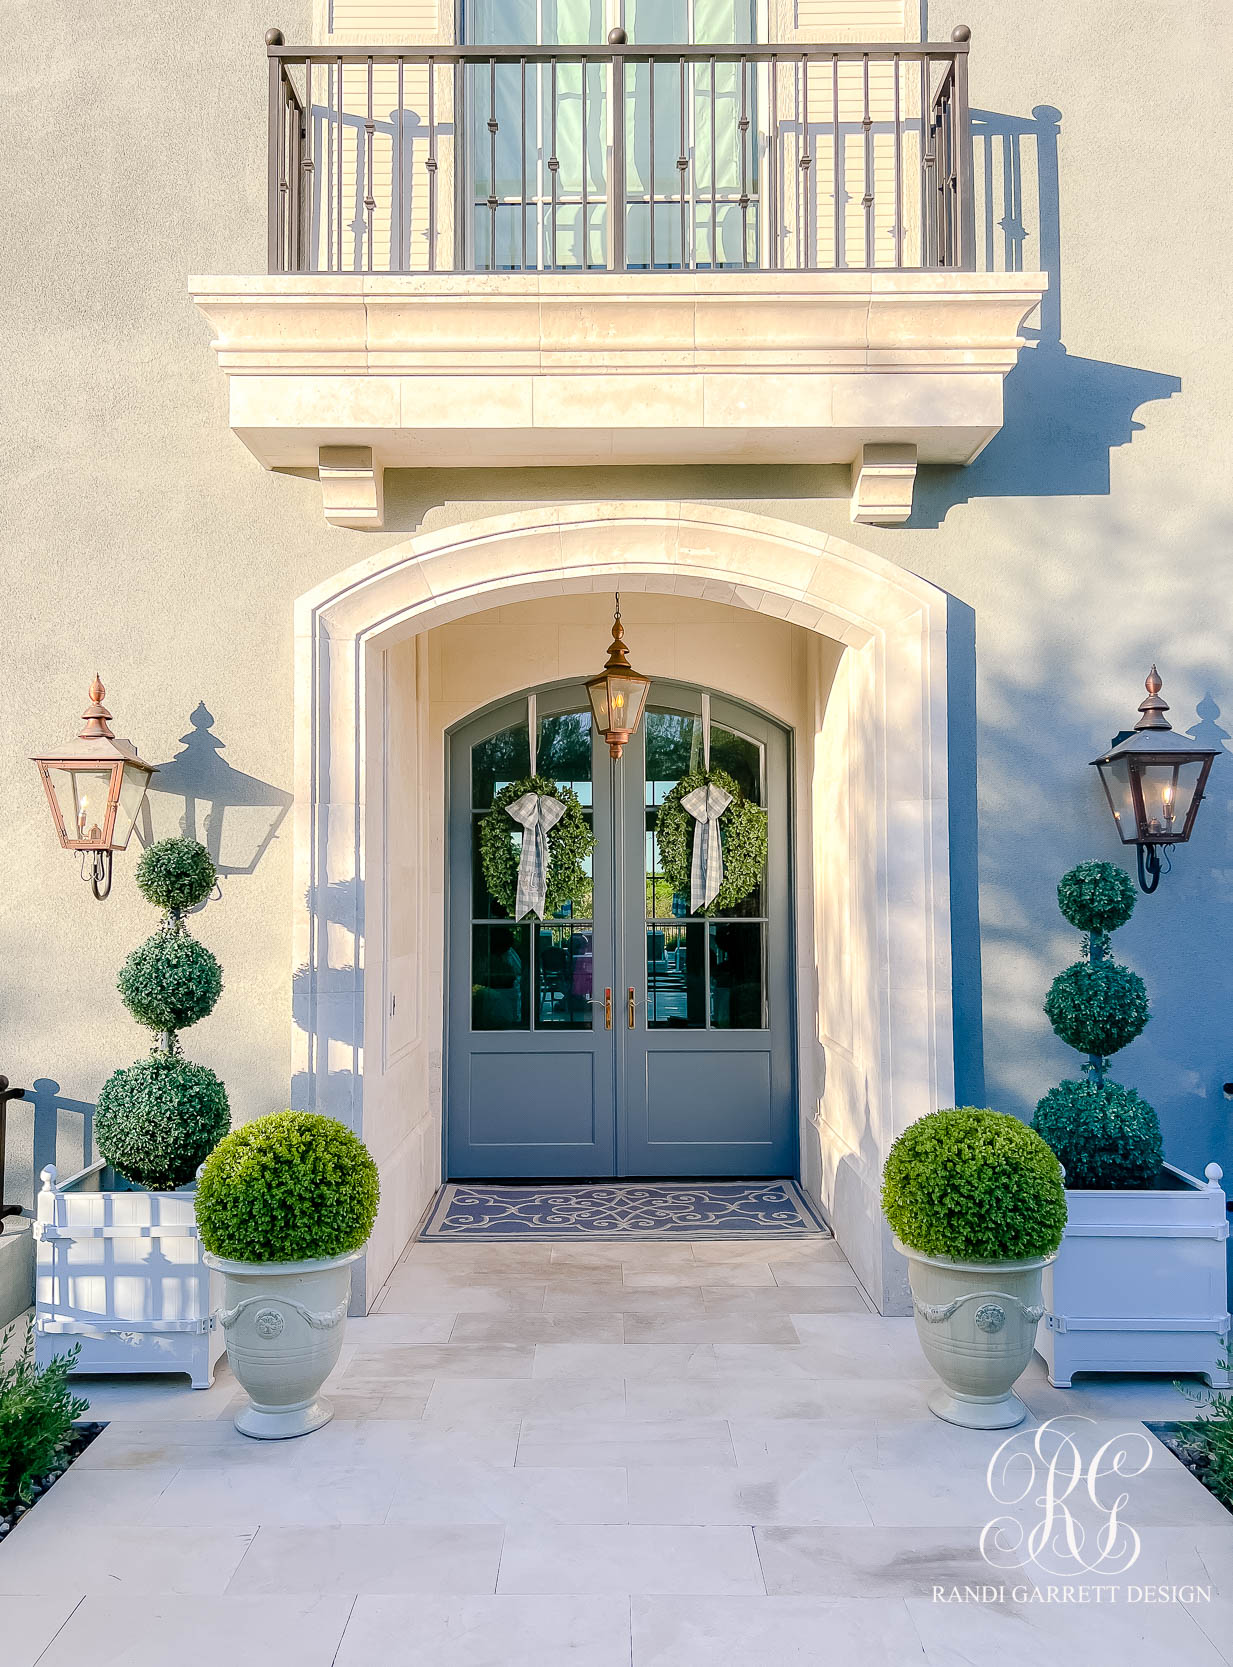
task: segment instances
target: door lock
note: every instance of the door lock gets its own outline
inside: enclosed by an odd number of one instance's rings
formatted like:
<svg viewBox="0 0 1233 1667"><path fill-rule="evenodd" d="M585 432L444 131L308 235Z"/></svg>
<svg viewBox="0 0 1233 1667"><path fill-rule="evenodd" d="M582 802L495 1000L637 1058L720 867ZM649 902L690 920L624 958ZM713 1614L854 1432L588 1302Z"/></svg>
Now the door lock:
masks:
<svg viewBox="0 0 1233 1667"><path fill-rule="evenodd" d="M611 1030L612 1026L612 992L611 988L606 988L604 998L605 1030Z"/></svg>
<svg viewBox="0 0 1233 1667"><path fill-rule="evenodd" d="M634 987L628 987L628 1027L632 1030L635 1026L635 991Z"/></svg>

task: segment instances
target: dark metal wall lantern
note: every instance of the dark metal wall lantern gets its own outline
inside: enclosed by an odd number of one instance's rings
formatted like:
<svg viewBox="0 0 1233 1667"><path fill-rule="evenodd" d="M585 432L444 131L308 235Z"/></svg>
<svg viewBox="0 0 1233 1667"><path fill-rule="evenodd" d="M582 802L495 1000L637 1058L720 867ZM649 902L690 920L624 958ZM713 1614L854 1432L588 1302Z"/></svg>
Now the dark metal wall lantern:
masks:
<svg viewBox="0 0 1233 1667"><path fill-rule="evenodd" d="M101 704L106 691L96 673L89 691L89 703L82 714L85 723L76 740L56 752L35 756L32 761L37 764L62 847L81 852L83 878L89 877L95 898L102 900L110 891L113 851L126 849L155 767L143 761L129 741L116 739L108 725L112 714Z"/></svg>
<svg viewBox="0 0 1233 1667"><path fill-rule="evenodd" d="M1148 695L1139 707L1140 719L1133 728L1114 737L1109 751L1091 763L1098 770L1121 841L1137 847L1139 885L1146 894L1156 890L1162 870L1160 852L1189 839L1217 749L1199 747L1189 737L1177 734L1164 715L1169 708L1159 694L1163 683L1154 664L1144 684Z"/></svg>

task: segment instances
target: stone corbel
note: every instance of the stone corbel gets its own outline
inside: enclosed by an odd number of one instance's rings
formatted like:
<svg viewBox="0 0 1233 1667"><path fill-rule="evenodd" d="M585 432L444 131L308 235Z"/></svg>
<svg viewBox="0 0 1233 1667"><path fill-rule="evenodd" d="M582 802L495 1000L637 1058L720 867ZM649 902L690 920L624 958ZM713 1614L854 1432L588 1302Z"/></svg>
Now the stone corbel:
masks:
<svg viewBox="0 0 1233 1667"><path fill-rule="evenodd" d="M853 523L889 525L904 523L911 515L918 456L916 444L864 444L852 465L850 515Z"/></svg>
<svg viewBox="0 0 1233 1667"><path fill-rule="evenodd" d="M325 518L330 525L361 530L380 530L383 525L383 465L374 461L372 448L367 446L320 446L318 466Z"/></svg>

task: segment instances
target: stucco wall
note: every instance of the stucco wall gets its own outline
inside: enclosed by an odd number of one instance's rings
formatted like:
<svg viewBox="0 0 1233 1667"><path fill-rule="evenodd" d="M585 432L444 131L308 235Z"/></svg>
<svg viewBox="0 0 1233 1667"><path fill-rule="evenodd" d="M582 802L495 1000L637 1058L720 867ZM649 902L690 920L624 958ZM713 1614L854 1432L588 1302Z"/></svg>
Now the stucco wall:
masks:
<svg viewBox="0 0 1233 1667"><path fill-rule="evenodd" d="M132 885L133 852L118 861L114 897L97 906L55 840L28 753L72 734L91 673L101 672L117 725L152 761L215 758L269 789L270 824L291 785L292 600L326 576L414 531L536 502L627 496L719 501L850 534L841 470L487 471L388 477L386 531L369 535L327 528L314 481L263 474L225 427L225 389L183 285L189 271L258 272L265 266L264 27L277 20L290 40L308 35L309 0L279 7L141 9L104 2L77 17L70 37L47 9L7 6L2 145L12 164L4 248L3 567L6 623L0 753L8 770L0 839L0 1070L24 1085L43 1079L35 1141L27 1109L11 1113L9 1197L28 1202L31 1169L49 1160L57 1121L63 1162L73 1162L100 1082L144 1047L113 991L118 961L154 924ZM1075 859L1119 854L1087 762L1132 715L1148 663L1159 662L1176 723L1215 744L1232 726L1229 428L1233 399L1229 221L1211 213L1211 184L1231 174L1229 129L1211 67L1233 48L1233 24L1224 5L1097 0L1079 9L1056 0L932 2L928 33L944 39L959 20L973 26L972 95L991 145L1017 149L1025 177L1023 239L995 204L994 254L1054 275L1038 345L1007 383L1007 428L971 469L922 472L913 522L901 530L859 529L861 542L945 588L975 611L980 732L952 740L978 750L986 1099L1021 1112L1074 1063L1039 1012L1050 977L1075 951L1052 898L1056 877ZM1117 943L1149 980L1156 1016L1117 1066L1160 1107L1172 1156L1190 1167L1233 1159L1221 1084L1232 1076L1233 760L1218 761L1194 841ZM196 928L223 961L227 990L215 1014L186 1037L188 1051L223 1074L241 1118L285 1104L288 1096L290 830L285 822L250 874L230 874ZM215 770L214 789L261 809L261 790Z"/></svg>

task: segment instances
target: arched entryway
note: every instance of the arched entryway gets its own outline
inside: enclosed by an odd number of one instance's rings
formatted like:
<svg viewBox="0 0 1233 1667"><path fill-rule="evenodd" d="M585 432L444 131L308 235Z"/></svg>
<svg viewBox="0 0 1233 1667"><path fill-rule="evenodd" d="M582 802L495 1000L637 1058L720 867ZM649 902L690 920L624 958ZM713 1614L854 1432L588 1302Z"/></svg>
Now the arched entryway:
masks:
<svg viewBox="0 0 1233 1667"><path fill-rule="evenodd" d="M479 631L493 610L589 598L597 613L586 632L557 631L551 680L584 678L603 656L602 613L614 588L647 607L647 646L656 611L696 602L733 624L718 655L707 632L690 631L691 682L767 707L746 685L742 640L768 621L807 645L807 666L793 713L796 861L791 888L798 1053L795 1102L802 1184L825 1210L847 1254L880 1308L902 1309L907 1290L877 1207L881 1164L896 1132L919 1115L954 1098L946 595L938 588L849 542L783 521L705 505L609 503L536 508L425 533L374 556L304 597L297 608L297 771L292 1102L336 1114L363 1132L382 1170L382 1212L368 1253L371 1291L393 1264L442 1177L442 1088L445 1010L445 729L489 700L511 697L532 683L518 659L530 637L493 629L465 663L481 670L489 693L468 696L471 684L434 692L430 645L444 628ZM680 670L659 660L645 667L655 676Z"/></svg>
<svg viewBox="0 0 1233 1667"><path fill-rule="evenodd" d="M792 991L790 736L769 716L707 689L656 679L639 729L616 761L594 727L584 686L576 682L530 691L455 725L448 736L447 939L448 984L444 1099L446 1167L450 1178L795 1176L798 1166ZM756 882L702 906L689 885L668 880L657 833L660 808L682 781L705 768L723 772L743 801L766 814L767 861ZM577 866L566 895L546 897L543 918L517 917L512 855L524 838L502 802L536 776L576 802L593 848ZM511 853L504 880L492 884L483 859L497 831L501 850Z"/></svg>

